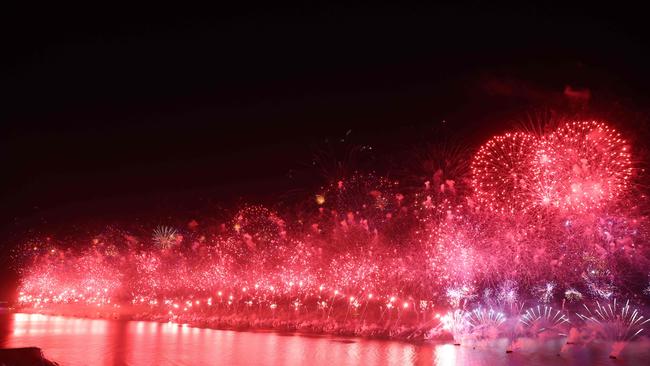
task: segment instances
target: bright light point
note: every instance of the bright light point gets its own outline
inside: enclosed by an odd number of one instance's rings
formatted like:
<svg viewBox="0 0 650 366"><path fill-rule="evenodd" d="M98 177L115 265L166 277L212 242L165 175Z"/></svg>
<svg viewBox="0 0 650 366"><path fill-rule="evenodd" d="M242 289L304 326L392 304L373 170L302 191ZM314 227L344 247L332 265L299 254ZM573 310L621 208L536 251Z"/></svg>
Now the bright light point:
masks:
<svg viewBox="0 0 650 366"><path fill-rule="evenodd" d="M316 203L319 205L323 205L325 202L325 197L322 195L316 195Z"/></svg>

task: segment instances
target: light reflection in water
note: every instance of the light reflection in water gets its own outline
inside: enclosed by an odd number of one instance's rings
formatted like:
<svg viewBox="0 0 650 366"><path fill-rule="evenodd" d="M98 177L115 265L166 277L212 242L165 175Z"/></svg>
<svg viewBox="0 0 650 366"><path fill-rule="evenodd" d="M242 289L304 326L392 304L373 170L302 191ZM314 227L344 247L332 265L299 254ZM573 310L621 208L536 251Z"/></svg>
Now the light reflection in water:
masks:
<svg viewBox="0 0 650 366"><path fill-rule="evenodd" d="M441 345L436 348L436 363L440 366L451 366L456 365L456 355L457 353L456 346L449 344Z"/></svg>
<svg viewBox="0 0 650 366"><path fill-rule="evenodd" d="M607 347L576 347L569 353L556 356L562 345L561 340L538 345L532 340L521 350L512 354L505 354L506 340L501 340L482 345L464 344L460 347L449 344L413 344L404 342L287 334L261 331L245 332L205 329L170 323L87 319L33 314L12 314L0 317L0 347L15 347L36 346L42 348L48 357L65 365L215 365L296 365L300 364L319 365L477 365L494 366L504 364L524 365L581 364L609 365ZM641 364L650 357L648 342L628 346L616 364Z"/></svg>

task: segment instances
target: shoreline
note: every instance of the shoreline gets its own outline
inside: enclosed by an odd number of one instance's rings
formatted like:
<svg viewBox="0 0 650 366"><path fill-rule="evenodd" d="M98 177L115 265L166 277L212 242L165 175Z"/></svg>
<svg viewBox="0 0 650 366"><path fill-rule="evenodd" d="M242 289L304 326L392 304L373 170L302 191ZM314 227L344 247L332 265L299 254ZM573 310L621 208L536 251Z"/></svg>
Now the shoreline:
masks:
<svg viewBox="0 0 650 366"><path fill-rule="evenodd" d="M454 341L450 333L441 333L434 337L425 337L425 335L433 326L394 325L389 327L380 327L376 324L361 324L351 321L345 323L334 320L319 321L314 319L302 319L284 320L269 318L249 318L229 316L214 316L202 319L196 319L180 318L174 321L164 319L164 317L156 314L132 313L103 313L93 314L70 311L35 311L28 309L14 309L10 314L19 314L68 317L93 320L140 321L152 322L162 324L172 324L183 327L244 332L264 332L284 334L297 334L311 336L330 336L376 340L384 340L399 341L416 344L439 341Z"/></svg>

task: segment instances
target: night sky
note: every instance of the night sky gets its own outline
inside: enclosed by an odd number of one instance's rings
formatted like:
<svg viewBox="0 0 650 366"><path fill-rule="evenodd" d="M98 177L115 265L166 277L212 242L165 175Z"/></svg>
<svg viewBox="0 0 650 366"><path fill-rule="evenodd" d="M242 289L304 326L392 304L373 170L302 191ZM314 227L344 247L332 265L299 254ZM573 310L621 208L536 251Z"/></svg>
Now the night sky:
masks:
<svg viewBox="0 0 650 366"><path fill-rule="evenodd" d="M645 35L646 21L642 10L590 3L572 8L524 5L496 8L489 2L476 1L464 8L396 8L370 3L352 8L330 6L267 8L256 6L189 10L173 8L41 8L3 9L2 20L0 157L2 161L0 235L0 301L15 284L8 263L8 250L26 237L99 222L104 224L126 221L157 222L167 217L187 218L214 205L230 206L239 202L264 201L310 193L322 180L312 164L315 155L335 145L372 146L376 160L394 168L401 152L440 138L441 133L461 144L474 145L532 111L552 108L626 115L632 121L630 110L643 115L648 99L650 52ZM563 94L566 85L591 92L590 102L577 105ZM645 133L645 127L628 124L627 128ZM377 162L371 168L381 170L383 165Z"/></svg>

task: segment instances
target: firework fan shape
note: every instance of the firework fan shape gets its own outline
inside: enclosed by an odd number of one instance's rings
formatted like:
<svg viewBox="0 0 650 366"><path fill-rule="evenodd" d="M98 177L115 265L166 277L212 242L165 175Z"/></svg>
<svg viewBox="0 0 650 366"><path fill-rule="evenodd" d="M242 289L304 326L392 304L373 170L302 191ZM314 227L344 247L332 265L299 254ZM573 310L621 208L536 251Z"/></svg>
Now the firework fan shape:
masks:
<svg viewBox="0 0 650 366"><path fill-rule="evenodd" d="M492 309L478 308L474 309L471 313L468 314L467 321L469 322L472 333L475 338L494 338L499 334L499 330L506 320L505 314Z"/></svg>
<svg viewBox="0 0 650 366"><path fill-rule="evenodd" d="M643 326L650 321L650 319L645 319L638 310L630 307L629 300L621 307L615 298L612 302L604 306L597 302L595 307L592 309L583 304L586 311L585 313L577 313L577 316L582 320L595 327L599 336L607 340L616 341L629 341L633 339L643 332Z"/></svg>
<svg viewBox="0 0 650 366"><path fill-rule="evenodd" d="M521 316L520 321L532 334L538 335L545 332L557 333L559 335L566 335L563 330L562 325L570 323L570 322L567 316L563 314L561 310L555 310L553 307L545 305L539 305L529 309Z"/></svg>
<svg viewBox="0 0 650 366"><path fill-rule="evenodd" d="M593 121L568 122L549 135L544 137L538 142L534 158L531 181L537 182L532 186L537 189L534 197L539 205L556 207L564 210L575 211L585 211L600 207L618 197L628 187L632 172L630 149L627 143L616 130L601 122Z"/></svg>
<svg viewBox="0 0 650 366"><path fill-rule="evenodd" d="M507 319L503 313L490 309L479 307L471 311L458 309L449 312L441 318L441 324L443 329L451 333L457 345L463 340L470 338L478 340L488 338L493 338L498 335L501 327Z"/></svg>
<svg viewBox="0 0 650 366"><path fill-rule="evenodd" d="M529 209L533 192L531 176L532 165L537 139L532 135L524 133L508 133L504 135L496 136L483 145L475 155L471 164L472 180L478 202L490 211L502 213L513 213Z"/></svg>

